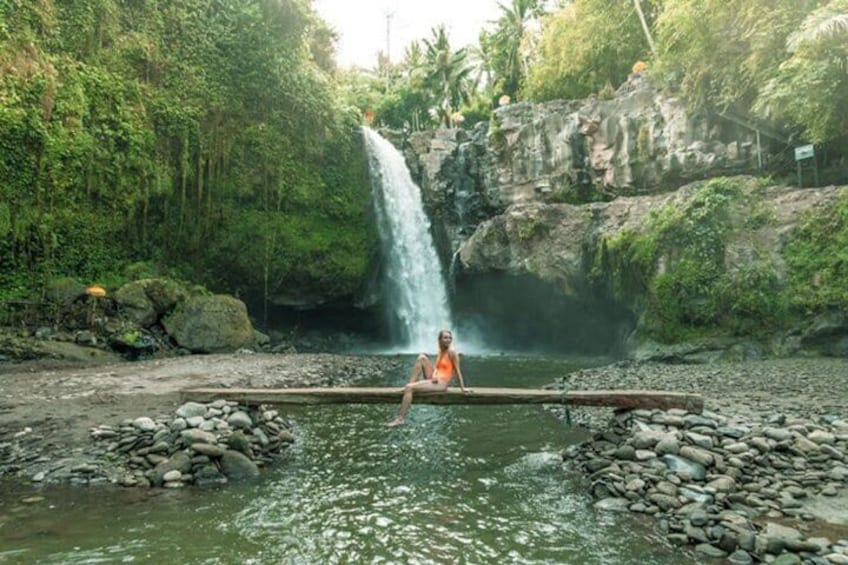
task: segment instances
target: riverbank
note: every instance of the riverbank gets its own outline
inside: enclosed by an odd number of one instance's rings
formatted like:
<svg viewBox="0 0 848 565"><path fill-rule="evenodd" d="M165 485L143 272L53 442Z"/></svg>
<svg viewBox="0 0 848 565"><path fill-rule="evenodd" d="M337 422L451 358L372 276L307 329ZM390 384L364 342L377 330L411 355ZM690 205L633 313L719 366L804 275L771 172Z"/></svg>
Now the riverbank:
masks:
<svg viewBox="0 0 848 565"><path fill-rule="evenodd" d="M243 352L235 354L195 355L129 363L70 365L44 361L2 365L0 369L0 476L13 476L28 480L38 476L54 481L69 481L74 474L71 469L89 469L103 460L103 446L94 443L90 430L103 425L117 426L126 419L146 418L168 421L173 420L180 404L179 390L193 386L256 387L341 386L371 377L404 370L401 357L358 355L304 354L263 354ZM55 472L58 462L65 471Z"/></svg>
<svg viewBox="0 0 848 565"><path fill-rule="evenodd" d="M571 408L571 417L596 431L591 439L564 452L567 467L588 478L597 508L652 515L672 545L692 545L706 557L727 558L730 563L774 562L781 563L848 563L848 494L848 362L830 359L782 359L748 363L693 366L623 363L575 372L560 379L557 386L569 390L610 388L665 389L704 394L706 410L700 415L677 410L620 412Z"/></svg>

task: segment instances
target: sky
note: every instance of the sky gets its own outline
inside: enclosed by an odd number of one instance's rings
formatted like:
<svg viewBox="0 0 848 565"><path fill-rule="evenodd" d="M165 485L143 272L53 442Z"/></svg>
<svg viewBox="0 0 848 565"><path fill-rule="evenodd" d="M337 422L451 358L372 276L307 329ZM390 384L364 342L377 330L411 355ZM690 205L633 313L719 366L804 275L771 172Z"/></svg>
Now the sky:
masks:
<svg viewBox="0 0 848 565"><path fill-rule="evenodd" d="M395 62L401 61L405 47L415 39L430 38L432 28L441 23L445 24L452 48L457 49L466 45L476 43L481 29L499 17L498 0L314 0L313 5L318 14L334 28L340 36L337 45L336 62L343 67L354 65L367 68L375 67L378 51L386 51L387 41L387 16L389 25L388 42L391 60Z"/></svg>

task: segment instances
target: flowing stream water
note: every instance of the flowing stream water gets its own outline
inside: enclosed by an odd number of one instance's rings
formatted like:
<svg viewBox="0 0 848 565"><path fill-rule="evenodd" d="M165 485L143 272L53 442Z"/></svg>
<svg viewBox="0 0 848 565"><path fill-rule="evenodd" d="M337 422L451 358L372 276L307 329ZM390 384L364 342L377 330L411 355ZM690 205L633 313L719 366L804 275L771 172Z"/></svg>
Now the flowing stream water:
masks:
<svg viewBox="0 0 848 565"><path fill-rule="evenodd" d="M651 524L626 514L594 511L585 479L563 471L560 451L585 435L568 427L539 406L413 406L405 426L391 430L382 425L396 412L396 406L319 406L285 409L299 439L280 466L265 471L259 483L205 489L145 490L104 487L35 487L0 482L0 563L271 563L466 563L665 564L697 562L689 556L668 548ZM594 363L579 360L490 356L464 359L464 371L472 386L540 387L556 376ZM369 384L402 384L405 375L388 375Z"/></svg>
<svg viewBox="0 0 848 565"><path fill-rule="evenodd" d="M371 129L363 128L367 152L379 233L383 250L385 280L384 289L390 323L396 348L401 351L425 351L432 348L439 330L453 327L449 310L446 284L430 231L431 224L424 211L419 188L413 181L402 154L388 141Z"/></svg>

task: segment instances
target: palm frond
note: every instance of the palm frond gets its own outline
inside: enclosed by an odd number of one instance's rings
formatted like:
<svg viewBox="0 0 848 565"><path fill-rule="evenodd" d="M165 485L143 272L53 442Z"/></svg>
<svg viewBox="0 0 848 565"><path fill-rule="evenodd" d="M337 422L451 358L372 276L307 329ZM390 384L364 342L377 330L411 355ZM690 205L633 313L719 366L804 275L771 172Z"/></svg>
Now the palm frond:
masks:
<svg viewBox="0 0 848 565"><path fill-rule="evenodd" d="M787 47L790 52L794 52L805 44L836 39L848 41L848 1L842 0L836 0L810 13L802 24L801 29L791 34L787 41Z"/></svg>

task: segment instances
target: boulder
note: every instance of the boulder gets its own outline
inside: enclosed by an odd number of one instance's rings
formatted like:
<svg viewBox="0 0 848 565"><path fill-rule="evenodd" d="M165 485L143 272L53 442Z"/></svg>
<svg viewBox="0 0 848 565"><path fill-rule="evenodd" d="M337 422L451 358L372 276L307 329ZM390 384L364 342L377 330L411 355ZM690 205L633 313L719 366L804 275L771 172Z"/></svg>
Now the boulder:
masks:
<svg viewBox="0 0 848 565"><path fill-rule="evenodd" d="M180 346L197 353L231 352L243 347L251 347L255 345L255 336L254 329L248 317L245 304L236 298L225 295L192 296L177 307L174 312L163 319L163 325L168 333Z"/></svg>
<svg viewBox="0 0 848 565"><path fill-rule="evenodd" d="M141 327L147 328L158 322L163 315L169 312L180 302L188 298L188 293L182 286L168 279L142 279L125 284L115 292L114 298L121 310L122 316Z"/></svg>
<svg viewBox="0 0 848 565"><path fill-rule="evenodd" d="M243 454L232 450L226 450L221 458L221 472L231 481L239 481L255 479L259 477L259 470L256 464Z"/></svg>

